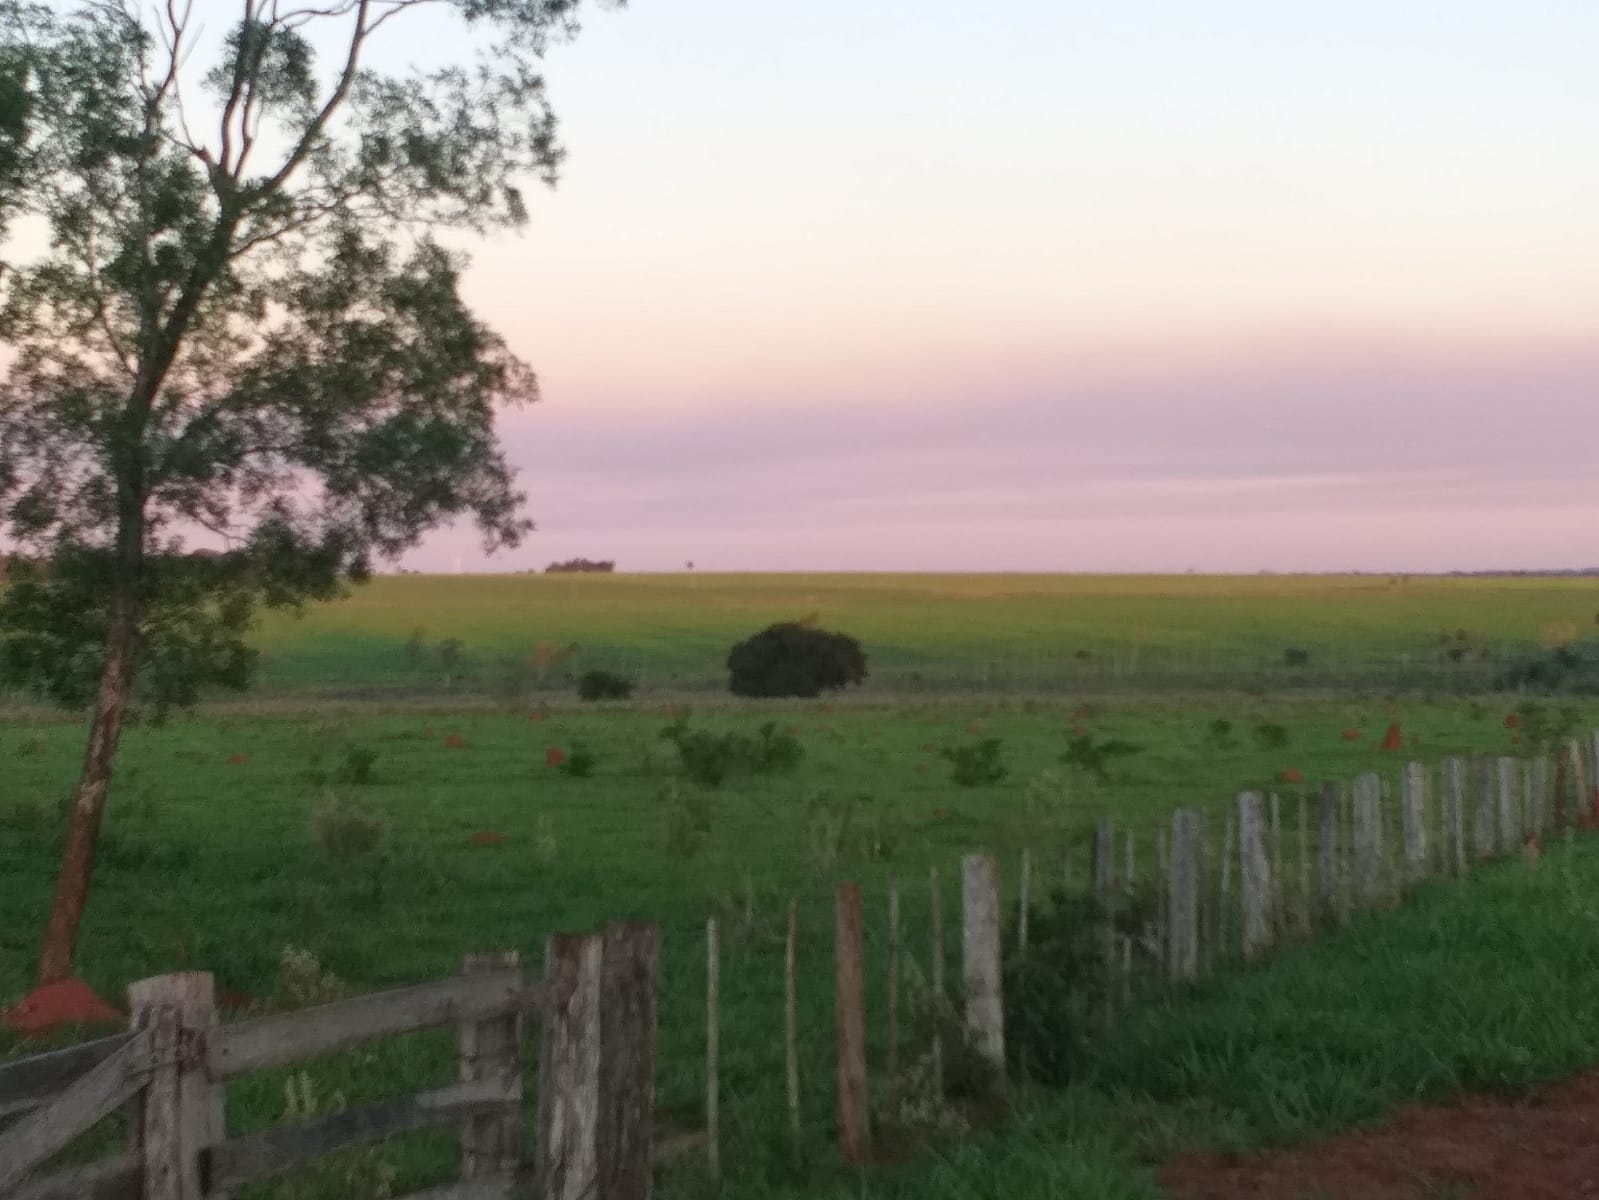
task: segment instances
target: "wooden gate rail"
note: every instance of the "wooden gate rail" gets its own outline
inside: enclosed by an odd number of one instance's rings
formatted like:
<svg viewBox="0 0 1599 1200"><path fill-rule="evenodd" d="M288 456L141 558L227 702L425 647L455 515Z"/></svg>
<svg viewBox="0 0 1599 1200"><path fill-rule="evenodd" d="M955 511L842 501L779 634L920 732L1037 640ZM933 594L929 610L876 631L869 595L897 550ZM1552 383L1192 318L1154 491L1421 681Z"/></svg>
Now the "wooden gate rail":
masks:
<svg viewBox="0 0 1599 1200"><path fill-rule="evenodd" d="M136 1030L0 1066L0 1116L23 1114L0 1135L0 1200L224 1200L239 1185L302 1167L326 1155L403 1133L444 1126L460 1128L462 1149L459 1181L414 1193L405 1200L508 1200L523 1182L523 1017L534 1012L544 1017L534 1181L537 1200L567 1200L604 1193L608 1200L648 1200L651 1193L659 927L619 922L604 933L550 938L544 980L531 984L516 955L468 956L461 976L223 1025L217 1022L210 975L189 973L142 981L129 989ZM459 1081L437 1089L228 1138L223 1129L224 1083L245 1074L292 1065L377 1040L442 1027L459 1033ZM33 1173L84 1131L136 1096L140 1100L128 1150L91 1164L33 1179Z"/></svg>

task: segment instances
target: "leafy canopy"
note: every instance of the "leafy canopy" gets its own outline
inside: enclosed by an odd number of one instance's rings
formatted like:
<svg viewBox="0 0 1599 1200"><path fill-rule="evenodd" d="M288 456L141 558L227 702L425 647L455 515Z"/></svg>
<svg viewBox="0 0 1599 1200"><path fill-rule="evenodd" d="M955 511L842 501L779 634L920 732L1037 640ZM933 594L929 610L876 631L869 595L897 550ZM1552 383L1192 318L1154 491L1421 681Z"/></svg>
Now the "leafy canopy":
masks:
<svg viewBox="0 0 1599 1200"><path fill-rule="evenodd" d="M112 612L137 614L138 671L158 704L190 703L205 685L245 686L255 661L241 639L260 605L292 607L332 596L442 523L470 518L489 550L516 544L530 527L495 433L495 411L537 399L535 376L464 304L458 287L465 258L444 240L452 230L486 234L524 223L523 180L553 181L561 156L539 66L548 46L575 33L576 0L239 0L227 29L204 42L183 0L156 9L128 0L61 6L0 0L0 540L35 562L0 596L0 671L72 706L92 695ZM389 71L372 64L381 34L423 10L460 28L461 61Z"/></svg>

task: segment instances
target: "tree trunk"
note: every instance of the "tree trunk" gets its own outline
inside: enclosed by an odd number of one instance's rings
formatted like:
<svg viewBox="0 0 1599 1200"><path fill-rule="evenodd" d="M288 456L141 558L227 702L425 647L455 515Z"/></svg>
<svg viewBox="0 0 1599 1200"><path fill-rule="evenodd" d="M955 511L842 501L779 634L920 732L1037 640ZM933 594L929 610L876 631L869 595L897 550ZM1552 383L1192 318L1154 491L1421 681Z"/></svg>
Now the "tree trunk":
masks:
<svg viewBox="0 0 1599 1200"><path fill-rule="evenodd" d="M49 984L69 977L89 890L100 828L117 751L125 722L137 653L139 617L132 594L114 599L107 634L105 664L91 720L85 758L73 796L68 832L39 962L39 984Z"/></svg>

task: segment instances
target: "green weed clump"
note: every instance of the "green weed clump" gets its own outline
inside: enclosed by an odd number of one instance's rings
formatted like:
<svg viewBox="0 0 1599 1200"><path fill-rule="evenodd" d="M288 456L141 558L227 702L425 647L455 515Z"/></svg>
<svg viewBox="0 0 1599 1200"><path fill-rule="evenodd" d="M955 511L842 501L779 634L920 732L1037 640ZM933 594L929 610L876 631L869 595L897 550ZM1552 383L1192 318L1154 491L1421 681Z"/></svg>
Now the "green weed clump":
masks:
<svg viewBox="0 0 1599 1200"><path fill-rule="evenodd" d="M661 732L660 737L676 745L684 775L701 786L718 787L731 775L742 772L764 775L793 771L804 758L804 749L796 736L786 731L779 731L775 722L766 722L753 736L733 731L718 733L688 727L686 719L680 719Z"/></svg>
<svg viewBox="0 0 1599 1200"><path fill-rule="evenodd" d="M990 786L998 783L1008 776L1009 769L1002 760L1003 738L987 737L976 742L942 749L940 755L951 763L951 781L961 787Z"/></svg>

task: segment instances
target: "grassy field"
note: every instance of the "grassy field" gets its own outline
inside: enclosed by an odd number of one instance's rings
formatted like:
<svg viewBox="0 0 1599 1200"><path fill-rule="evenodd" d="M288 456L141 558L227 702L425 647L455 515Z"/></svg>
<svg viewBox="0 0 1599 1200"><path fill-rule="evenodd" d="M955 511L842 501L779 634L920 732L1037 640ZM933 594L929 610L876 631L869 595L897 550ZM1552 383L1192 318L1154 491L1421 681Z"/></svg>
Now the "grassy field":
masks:
<svg viewBox="0 0 1599 1200"><path fill-rule="evenodd" d="M738 575L385 576L300 620L273 616L257 639L267 658L262 691L354 695L443 690L445 680L435 652L418 662L406 654L406 641L420 628L430 646L455 638L464 648L464 677L452 682L457 691L517 695L542 687L565 688L565 672L590 666L624 670L652 689L720 689L727 648L771 622L809 617L860 638L872 661L871 691L901 693L976 688L994 692L1067 692L1090 687L1337 686L1480 687L1497 670L1493 658L1450 663L1440 657L1439 634L1463 629L1495 656L1593 632L1599 584L1589 579L1486 579L1364 576ZM539 644L579 646L576 657L540 675L529 663ZM1307 668L1284 669L1282 653L1290 646L1311 652Z"/></svg>
<svg viewBox="0 0 1599 1200"><path fill-rule="evenodd" d="M195 964L216 971L225 986L279 1002L304 998L308 984L281 962L289 947L304 951L353 990L447 974L467 949L517 948L537 963L545 934L637 915L664 922L661 1103L668 1123L692 1129L702 1113L703 919L714 912L724 920L724 1103L730 1195L762 1196L844 1186L828 1146L831 1124L831 884L846 877L863 881L871 908L872 953L880 967L890 879L921 896L931 865L951 884L959 854L983 847L999 853L1010 887L1024 847L1051 878L1069 855L1085 877L1087 831L1102 814L1140 831L1147 856L1156 824L1180 803L1217 809L1243 787L1265 786L1290 767L1310 782L1399 766L1375 744L1390 721L1400 721L1417 757L1518 750L1501 701L1393 705L1379 698L1313 703L1249 698L1184 704L1137 700L1079 708L1035 702L837 708L823 704L718 705L689 717L691 728L752 731L768 720L795 730L806 756L791 774L735 776L716 789L685 782L661 711L645 707L558 709L536 722L523 711L344 712L291 718L218 713L132 731L112 804L81 958L84 976L108 996L138 977ZM1109 1092L1035 1096L1012 1135L965 1145L952 1160L874 1182L884 1195L986 1195L975 1181L992 1171L1018 1171L1015 1195L1057 1195L1064 1179L1102 1179L1105 1196L1149 1194L1136 1162L1151 1149L1110 1137L1116 1082ZM5 784L0 803L0 1004L25 992L53 871L61 802L82 746L76 724L34 720L0 727ZM1136 1074L1131 1050L1114 1069L1159 1100L1158 1110L1197 1139L1274 1137L1345 1116L1349 1093L1305 1099L1274 1123L1172 1097L1173 1083ZM802 1026L808 1159L796 1168L783 1131L781 1057L781 932L789 896L802 902ZM350 1102L448 1078L451 1047L422 1038L321 1066L313 1078ZM315 813L333 796L382 822L381 849L339 857L314 833ZM1101 782L1060 762L1072 724L1145 746ZM990 787L956 787L939 749L1000 737L1007 777ZM384 1151L401 1184L434 1175L452 1154L448 1139L417 1138ZM249 1128L284 1116L284 1078L263 1078L234 1092L233 1119ZM1035 1154L1028 1145L1098 1111L1084 1155ZM1206 1057L1185 1085L1197 1090L1213 1071L1226 1096L1227 1042L1206 1037L1186 1049ZM594 753L595 774L576 779L546 765L549 748ZM926 945L925 906L907 902L907 944ZM1252 1000L1222 1000L1222 1020L1247 1027ZM358 1195L350 1181L323 1180L304 1196ZM666 1196L698 1194L693 1170L669 1178ZM368 783L348 780L350 762L375 754ZM1263 745L1259 726L1282 725L1287 745ZM881 1061L881 994L874 995L875 1054ZM505 836L497 846L470 843L483 830ZM1499 1019L1467 1004L1460 1021ZM1530 1058L1523 1074L1549 1068L1548 1055Z"/></svg>
<svg viewBox="0 0 1599 1200"><path fill-rule="evenodd" d="M905 1167L858 1179L841 1170L832 1143L831 886L859 879L867 896L874 1061L883 1062L883 956L890 883L905 889L907 946L926 965L928 868L943 872L945 912L956 912L959 855L992 849L1012 890L1024 848L1045 882L1087 874L1089 830L1104 815L1137 832L1147 873L1155 828L1179 804L1218 810L1241 789L1399 769L1377 741L1397 721L1410 758L1523 751L1503 717L1518 699L1482 692L1508 655L1589 631L1596 599L1593 581L1543 579L628 575L384 578L298 621L274 617L258 633L266 664L257 694L129 733L110 808L80 961L85 978L108 997L139 977L190 966L214 970L225 987L276 1004L448 974L468 949L516 948L537 964L546 934L637 915L664 924L660 1102L665 1127L692 1130L703 1120L703 921L716 914L723 925L723 1114L728 1196L1156 1196L1148 1164L1184 1145L1250 1146L1367 1118L1394 1100L1470 1084L1522 1084L1583 1064L1595 1031L1578 994L1592 983L1595 913L1580 899L1599 873L1599 855L1580 845L1567 875L1493 870L1464 888L1437 888L1393 920L1369 920L1257 973L1219 979L1179 1005L1150 1000L1082 1063L1082 1080L1064 1091L1021 1087L1003 1129L945 1144ZM0 1007L27 991L59 845L62 806L83 748L79 722L16 706L0 717ZM745 703L725 696L722 662L729 644L772 621L812 617L860 637L874 666L869 686L829 703ZM454 1143L445 1135L405 1139L256 1194L290 1200L340 1200L402 1191L449 1169ZM454 1063L449 1039L420 1037L314 1065L312 1104L325 1108L446 1081ZM687 709L690 729L793 732L804 754L794 770L696 786L661 731ZM784 1130L781 1036L782 934L790 896L800 903L804 1150L797 1162ZM230 1089L230 1119L240 1130L273 1123L308 1102L282 1073ZM1062 760L1073 727L1140 745L1103 780ZM623 706L577 705L568 674L597 665L638 677L641 695ZM997 737L1005 778L985 787L957 787L944 752ZM1488 655L1453 664L1440 654L1439 632L1461 629ZM662 1180L668 1200L705 1192L692 1162ZM548 764L549 751L594 755L594 774L579 779ZM579 650L540 671L539 644ZM448 638L464 647L449 679L438 647ZM1567 714L1583 730L1599 725L1599 706ZM1285 666L1286 647L1309 650L1308 667ZM338 830L376 839L341 851Z"/></svg>

